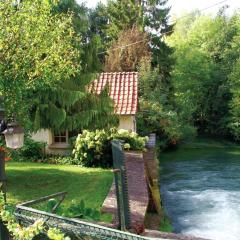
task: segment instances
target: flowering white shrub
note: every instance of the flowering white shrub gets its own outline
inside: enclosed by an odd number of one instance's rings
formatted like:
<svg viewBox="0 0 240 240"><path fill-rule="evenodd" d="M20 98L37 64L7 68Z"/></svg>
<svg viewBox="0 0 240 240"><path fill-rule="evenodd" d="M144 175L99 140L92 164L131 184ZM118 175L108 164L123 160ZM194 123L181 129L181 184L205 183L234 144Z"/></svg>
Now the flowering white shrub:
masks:
<svg viewBox="0 0 240 240"><path fill-rule="evenodd" d="M140 137L137 133L123 129L119 130L115 129L117 128L113 128L108 131L104 130L97 130L93 132L85 130L80 134L78 136L75 143L75 147L73 151L74 159L74 163L89 167L108 167L112 166L112 156L111 141L114 139L122 140L124 144L123 145L124 150L138 150L143 151L145 148L145 144L148 139L147 137Z"/></svg>

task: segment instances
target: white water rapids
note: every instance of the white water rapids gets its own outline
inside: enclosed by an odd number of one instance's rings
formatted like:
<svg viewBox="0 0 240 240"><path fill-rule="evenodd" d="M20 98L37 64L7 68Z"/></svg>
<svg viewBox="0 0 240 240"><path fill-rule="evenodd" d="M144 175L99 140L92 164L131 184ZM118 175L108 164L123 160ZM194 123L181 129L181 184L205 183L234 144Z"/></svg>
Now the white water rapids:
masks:
<svg viewBox="0 0 240 240"><path fill-rule="evenodd" d="M163 203L167 213L172 222L175 232L193 236L216 240L240 240L240 155L232 154L226 151L222 152L224 150L211 152L201 151L196 154L191 154L192 159L185 159L183 153L178 157L172 154L162 161L162 164L160 160L161 172L161 191Z"/></svg>

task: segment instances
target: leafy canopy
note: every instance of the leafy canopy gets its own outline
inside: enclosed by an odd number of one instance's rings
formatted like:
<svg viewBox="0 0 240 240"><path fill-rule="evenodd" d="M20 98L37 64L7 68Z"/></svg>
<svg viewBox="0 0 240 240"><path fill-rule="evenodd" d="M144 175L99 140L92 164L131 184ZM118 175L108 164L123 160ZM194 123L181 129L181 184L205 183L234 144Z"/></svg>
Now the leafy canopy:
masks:
<svg viewBox="0 0 240 240"><path fill-rule="evenodd" d="M69 14L52 14L51 9L51 5L46 1L32 1L26 0L18 5L13 5L11 0L0 1L0 27L1 31L0 38L0 93L3 97L5 108L9 116L13 114L18 115L18 121L25 117L26 111L31 104L31 100L26 97L27 92L43 90L47 88L55 87L64 79L69 79L77 74L81 68L80 64L77 60L80 53L74 46L80 43L80 38L76 36L72 24L72 16Z"/></svg>
<svg viewBox="0 0 240 240"><path fill-rule="evenodd" d="M2 20L0 26L2 33L0 36L0 94L3 95L5 109L9 117L15 116L17 120L32 130L37 130L43 128L49 128L56 132L67 131L78 131L84 128L107 127L112 120L115 121L113 114L113 104L108 95L107 89L99 95L88 92L88 86L94 78L97 78L96 72L99 70L99 62L97 57L98 45L98 37L91 34L88 19L88 10L83 6L79 6L74 0L46 1L35 0L31 1L27 0L23 1L18 5L12 5L12 1L9 0L0 2L0 16Z"/></svg>
<svg viewBox="0 0 240 240"><path fill-rule="evenodd" d="M167 39L168 43L175 48L175 55L176 63L172 72L173 83L175 91L175 98L177 110L183 114L189 123L197 127L199 131L217 135L234 136L238 138L239 134L238 119L237 121L239 105L237 100L239 91L237 81L238 72L239 46L235 48L238 41L239 30L239 14L229 17L224 15L224 11L220 11L216 17L205 15L201 15L197 12L182 20L177 23L174 34Z"/></svg>

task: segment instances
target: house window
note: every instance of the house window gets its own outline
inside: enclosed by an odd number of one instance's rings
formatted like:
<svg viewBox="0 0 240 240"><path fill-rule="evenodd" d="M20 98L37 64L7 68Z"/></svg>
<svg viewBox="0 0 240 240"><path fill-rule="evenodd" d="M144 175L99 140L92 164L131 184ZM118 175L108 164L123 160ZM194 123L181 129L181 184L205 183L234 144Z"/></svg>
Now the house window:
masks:
<svg viewBox="0 0 240 240"><path fill-rule="evenodd" d="M55 134L54 134L53 138L53 142L56 143L68 143L68 132L63 132L65 133Z"/></svg>

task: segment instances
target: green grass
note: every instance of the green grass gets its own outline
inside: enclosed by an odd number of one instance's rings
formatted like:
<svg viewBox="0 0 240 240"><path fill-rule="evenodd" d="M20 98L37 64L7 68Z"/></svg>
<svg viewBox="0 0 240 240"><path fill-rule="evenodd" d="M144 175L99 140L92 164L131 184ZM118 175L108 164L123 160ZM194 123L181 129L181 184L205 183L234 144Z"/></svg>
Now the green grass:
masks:
<svg viewBox="0 0 240 240"><path fill-rule="evenodd" d="M170 220L167 216L166 213L163 217L163 219L161 221L160 225L159 230L163 232L167 232L171 233L173 232L173 228L172 224Z"/></svg>
<svg viewBox="0 0 240 240"><path fill-rule="evenodd" d="M67 196L63 203L63 207L68 207L73 199L79 203L82 198L85 202L87 207L94 208L99 210L104 200L107 195L111 185L113 176L109 170L105 170L98 168L86 168L75 166L57 165L53 165L38 163L24 163L8 162L6 166L7 178L7 193L8 201L14 204L34 199L58 192L64 191L68 192ZM111 220L110 216L103 216L103 220L107 221Z"/></svg>

